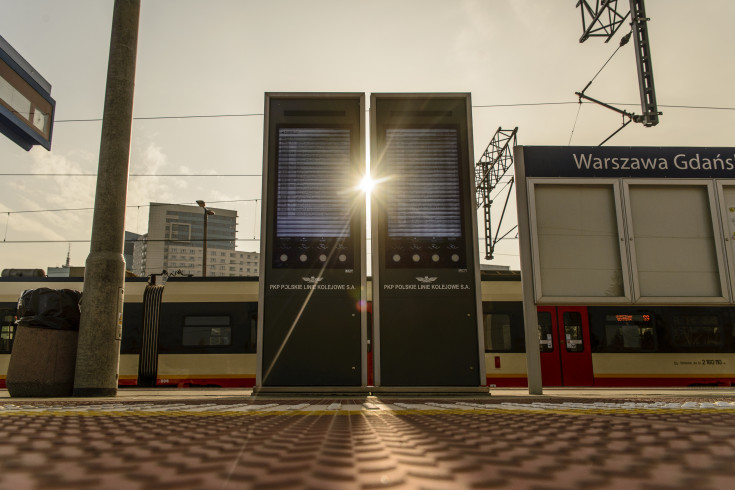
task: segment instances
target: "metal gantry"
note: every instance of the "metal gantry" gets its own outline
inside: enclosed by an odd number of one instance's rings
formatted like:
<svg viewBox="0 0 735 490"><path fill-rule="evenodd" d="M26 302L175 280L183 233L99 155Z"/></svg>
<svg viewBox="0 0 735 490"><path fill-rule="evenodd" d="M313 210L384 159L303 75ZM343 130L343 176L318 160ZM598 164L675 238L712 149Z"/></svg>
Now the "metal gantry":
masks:
<svg viewBox="0 0 735 490"><path fill-rule="evenodd" d="M514 227L503 235L499 237L500 229L514 182L514 176L505 184L508 188L503 209L493 238L491 218L491 206L494 202L490 195L498 186L502 179L513 164L512 148L517 144L517 127L512 130L498 129L485 150L475 167L476 197L476 203L478 208L482 206L483 210L485 235L485 258L489 260L494 259L494 251L496 243L516 228Z"/></svg>
<svg viewBox="0 0 735 490"><path fill-rule="evenodd" d="M596 0L594 9L588 0L579 0L577 4L582 13L583 34L580 38L580 43L585 41L591 37L606 37L605 42L609 41L627 18L631 16L631 32L621 39L620 45L613 55L623 46L627 43L631 35L634 41L642 114L638 115L612 106L585 94L592 82L591 80L581 92L575 92L581 103L582 99L590 101L617 112L623 116L624 120L622 126L601 143L601 146L631 122L641 123L647 127L658 125L660 113L657 106L654 85L650 47L647 26L648 19L645 12L644 0L629 0L630 10L624 16L617 12L617 0ZM610 61L612 55L603 67ZM595 76L599 75L601 68Z"/></svg>
<svg viewBox="0 0 735 490"><path fill-rule="evenodd" d="M585 41L590 37L605 37L606 44L611 39L628 16L630 12L623 16L618 13L617 8L618 0L596 0L594 9L587 0L579 0L576 6L581 8L582 23L584 32L579 41L581 43Z"/></svg>
<svg viewBox="0 0 735 490"><path fill-rule="evenodd" d="M636 56L640 89L641 104L643 119L643 124L648 127L657 125L659 121L659 114L657 106L654 86L651 56L647 26L648 19L645 12L644 0L630 0L630 5L632 16L632 26L633 38Z"/></svg>

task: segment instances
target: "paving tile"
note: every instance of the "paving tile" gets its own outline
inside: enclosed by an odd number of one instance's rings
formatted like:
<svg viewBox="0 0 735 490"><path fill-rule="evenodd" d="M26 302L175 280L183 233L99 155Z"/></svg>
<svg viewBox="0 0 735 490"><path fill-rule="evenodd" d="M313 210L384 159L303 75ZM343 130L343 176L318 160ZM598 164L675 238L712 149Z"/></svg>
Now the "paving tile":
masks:
<svg viewBox="0 0 735 490"><path fill-rule="evenodd" d="M3 470L0 474L0 488L4 489L23 490L27 490L39 488L39 482L32 473L27 473Z"/></svg>
<svg viewBox="0 0 735 490"><path fill-rule="evenodd" d="M86 402L1 404L0 457L0 488L391 488L527 488L536 490L570 488L735 488L735 408L718 400L636 401L612 400L608 402L575 400L562 404L524 400L501 402L440 399L432 400L365 403L360 400L295 399L253 403L248 400L185 400L173 403L92 403Z"/></svg>

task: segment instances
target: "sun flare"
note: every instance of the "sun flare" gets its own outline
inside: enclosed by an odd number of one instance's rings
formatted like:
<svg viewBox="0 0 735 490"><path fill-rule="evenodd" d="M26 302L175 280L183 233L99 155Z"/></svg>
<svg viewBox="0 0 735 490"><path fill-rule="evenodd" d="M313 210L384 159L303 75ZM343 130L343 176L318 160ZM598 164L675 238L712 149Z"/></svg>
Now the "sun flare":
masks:
<svg viewBox="0 0 735 490"><path fill-rule="evenodd" d="M376 183L369 175L365 175L361 182L360 181L359 187L364 193L368 195L372 193L375 187Z"/></svg>

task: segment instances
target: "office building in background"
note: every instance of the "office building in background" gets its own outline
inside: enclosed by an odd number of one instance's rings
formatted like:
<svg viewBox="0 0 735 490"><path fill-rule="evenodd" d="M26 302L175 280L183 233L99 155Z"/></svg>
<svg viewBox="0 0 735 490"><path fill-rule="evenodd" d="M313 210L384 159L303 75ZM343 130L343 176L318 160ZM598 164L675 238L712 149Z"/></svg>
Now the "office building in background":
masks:
<svg viewBox="0 0 735 490"><path fill-rule="evenodd" d="M203 267L204 212L202 207L160 203L150 203L148 233L143 235L134 242L133 271L138 277L164 273L186 275L201 276ZM237 211L215 208L209 208L215 213L207 217L207 277L240 276L258 276L259 253L235 250L237 217Z"/></svg>

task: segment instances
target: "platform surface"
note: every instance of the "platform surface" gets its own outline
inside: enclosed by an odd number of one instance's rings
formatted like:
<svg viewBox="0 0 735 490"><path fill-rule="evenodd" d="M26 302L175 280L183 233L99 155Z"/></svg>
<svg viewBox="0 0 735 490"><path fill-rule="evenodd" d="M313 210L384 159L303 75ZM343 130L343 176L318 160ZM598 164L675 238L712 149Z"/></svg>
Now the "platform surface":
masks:
<svg viewBox="0 0 735 490"><path fill-rule="evenodd" d="M395 397L386 395L353 397L251 396L250 390L214 389L122 389L115 398L10 399L6 390L0 390L0 489L45 488L129 488L222 489L255 488L369 489L390 488L452 489L475 488L554 489L582 488L713 489L735 488L735 388L689 389L545 389L543 395L531 396L523 389L492 389L490 396Z"/></svg>

